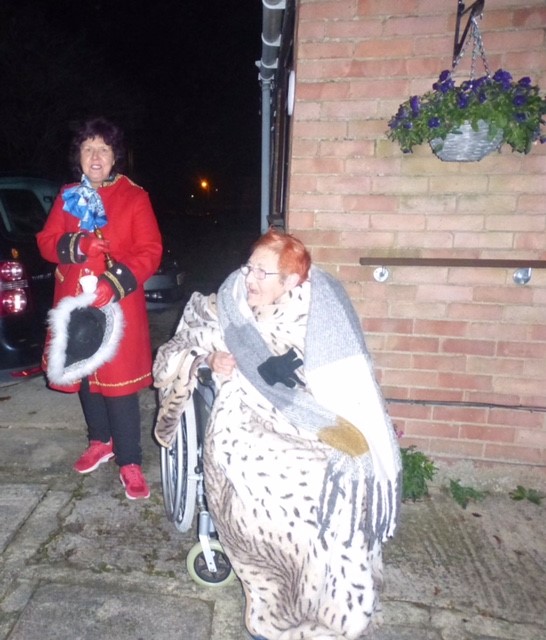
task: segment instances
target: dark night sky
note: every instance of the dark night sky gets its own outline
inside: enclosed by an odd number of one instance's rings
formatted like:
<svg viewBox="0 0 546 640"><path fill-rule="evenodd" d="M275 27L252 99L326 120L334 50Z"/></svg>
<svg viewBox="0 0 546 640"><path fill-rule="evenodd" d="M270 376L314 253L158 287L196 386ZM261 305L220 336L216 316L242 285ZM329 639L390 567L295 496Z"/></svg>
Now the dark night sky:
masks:
<svg viewBox="0 0 546 640"><path fill-rule="evenodd" d="M45 148L39 153L28 140L29 151L25 155L26 168L40 173L47 162L58 171L66 156L70 121L101 113L115 120L125 129L134 154L134 177L158 199L176 200L180 197L180 187L194 177L203 176L225 186L233 186L248 178L259 182L260 152L260 89L255 61L261 57L261 0L238 2L211 0L2 0L0 36L0 45L11 57L9 64L4 54L3 81L3 101L8 93L12 101L3 107L19 114L19 122L14 121L9 134L14 136L24 113L28 119L18 144L13 142L13 149L20 149L24 134L40 142ZM23 162L4 150L0 170Z"/></svg>

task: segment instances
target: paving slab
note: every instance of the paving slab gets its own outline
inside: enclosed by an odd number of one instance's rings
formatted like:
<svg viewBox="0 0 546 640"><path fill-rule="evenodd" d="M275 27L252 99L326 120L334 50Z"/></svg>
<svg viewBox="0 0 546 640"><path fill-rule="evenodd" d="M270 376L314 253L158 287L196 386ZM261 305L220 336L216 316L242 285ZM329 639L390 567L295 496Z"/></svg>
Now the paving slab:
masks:
<svg viewBox="0 0 546 640"><path fill-rule="evenodd" d="M438 492L430 499L420 503L404 505L401 522L395 540L384 548L387 573L385 595L392 599L419 603L428 607L471 611L492 617L521 622L546 623L546 536L540 534L546 523L546 507L528 502L515 502L506 495L491 495L463 510L448 496Z"/></svg>
<svg viewBox="0 0 546 640"><path fill-rule="evenodd" d="M0 493L0 512L2 516L0 520L0 553L3 553L8 543L12 540L28 517L35 508L44 495L47 490L47 486L43 485L15 485L3 484Z"/></svg>
<svg viewBox="0 0 546 640"><path fill-rule="evenodd" d="M182 606L178 597L119 590L115 587L90 588L78 585L45 585L37 588L10 635L10 640L27 640L34 638L44 640L75 640L79 639L102 640L109 638L120 640L170 640L174 637L206 640L210 639L213 613L210 603L195 599L186 598Z"/></svg>

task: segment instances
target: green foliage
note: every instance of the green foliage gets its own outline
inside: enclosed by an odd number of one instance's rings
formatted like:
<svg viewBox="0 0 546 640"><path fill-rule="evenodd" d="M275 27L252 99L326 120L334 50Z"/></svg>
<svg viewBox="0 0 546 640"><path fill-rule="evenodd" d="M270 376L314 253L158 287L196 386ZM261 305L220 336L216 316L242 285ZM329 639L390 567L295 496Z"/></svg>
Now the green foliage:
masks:
<svg viewBox="0 0 546 640"><path fill-rule="evenodd" d="M461 485L459 480L450 480L449 490L454 500L465 510L470 501L477 501L481 500L485 497L485 493L477 490L471 487Z"/></svg>
<svg viewBox="0 0 546 640"><path fill-rule="evenodd" d="M433 84L433 89L422 96L414 96L400 105L398 112L389 122L388 138L399 143L401 150L409 154L414 146L439 138L445 139L448 134L457 131L463 123L468 122L478 131L478 121L482 120L489 124L489 138L493 140L499 131L503 132L502 142L510 145L513 150L526 154L530 151L534 141L546 142L546 136L541 135L541 126L545 124L543 117L546 113L546 98L540 97L538 86L532 85L529 76L514 82L509 72L499 69L492 77L488 75L466 81L457 86L452 78L452 72L446 70L441 73L437 82Z"/></svg>
<svg viewBox="0 0 546 640"><path fill-rule="evenodd" d="M523 485L518 485L517 488L509 493L510 496L513 500L518 501L526 499L535 504L540 504L542 500L546 497L546 495L534 489L528 489L522 486Z"/></svg>
<svg viewBox="0 0 546 640"><path fill-rule="evenodd" d="M411 446L407 448L401 448L403 476L402 501L410 500L415 501L429 495L427 481L431 481L436 473L437 469L433 462L424 454L417 450L415 446Z"/></svg>

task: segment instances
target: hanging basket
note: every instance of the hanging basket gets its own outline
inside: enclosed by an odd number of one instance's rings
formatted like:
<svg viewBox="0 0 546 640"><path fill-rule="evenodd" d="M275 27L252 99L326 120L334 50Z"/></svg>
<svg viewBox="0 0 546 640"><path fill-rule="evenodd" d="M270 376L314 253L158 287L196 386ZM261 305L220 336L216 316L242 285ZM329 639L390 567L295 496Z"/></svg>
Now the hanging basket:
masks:
<svg viewBox="0 0 546 640"><path fill-rule="evenodd" d="M469 122L465 122L456 130L448 134L445 140L441 138L436 138L430 141L430 145L435 155L443 161L452 162L469 162L478 161L496 150L501 146L503 138L503 131L499 129L493 139L489 139L489 126L487 122L480 120L478 122L478 131L474 130Z"/></svg>

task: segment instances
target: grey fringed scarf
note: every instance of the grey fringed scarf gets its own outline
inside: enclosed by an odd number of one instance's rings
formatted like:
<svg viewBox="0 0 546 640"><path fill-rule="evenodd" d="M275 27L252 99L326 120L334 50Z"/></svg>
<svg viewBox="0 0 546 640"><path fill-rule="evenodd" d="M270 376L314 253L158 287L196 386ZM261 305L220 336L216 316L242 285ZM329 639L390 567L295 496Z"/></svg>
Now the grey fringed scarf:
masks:
<svg viewBox="0 0 546 640"><path fill-rule="evenodd" d="M257 367L272 355L260 333L246 300L243 277L237 271L230 275L218 291L218 314L226 345L236 359L240 372L291 424L316 432L324 427L335 425L338 414L348 419L363 433L369 445L372 464L368 455L362 456L367 478L367 504L365 529L371 544L377 539L384 540L393 535L399 510L401 465L399 449L391 422L385 410L380 390L372 374L372 365L357 315L342 285L331 276L316 267L312 267L310 276L311 294L305 343L304 366L309 388L313 395L299 388L289 388L281 384L269 386L257 372ZM336 493L336 475L342 467L334 461L329 468L323 489L323 528L328 525ZM333 485L328 496L327 484Z"/></svg>

